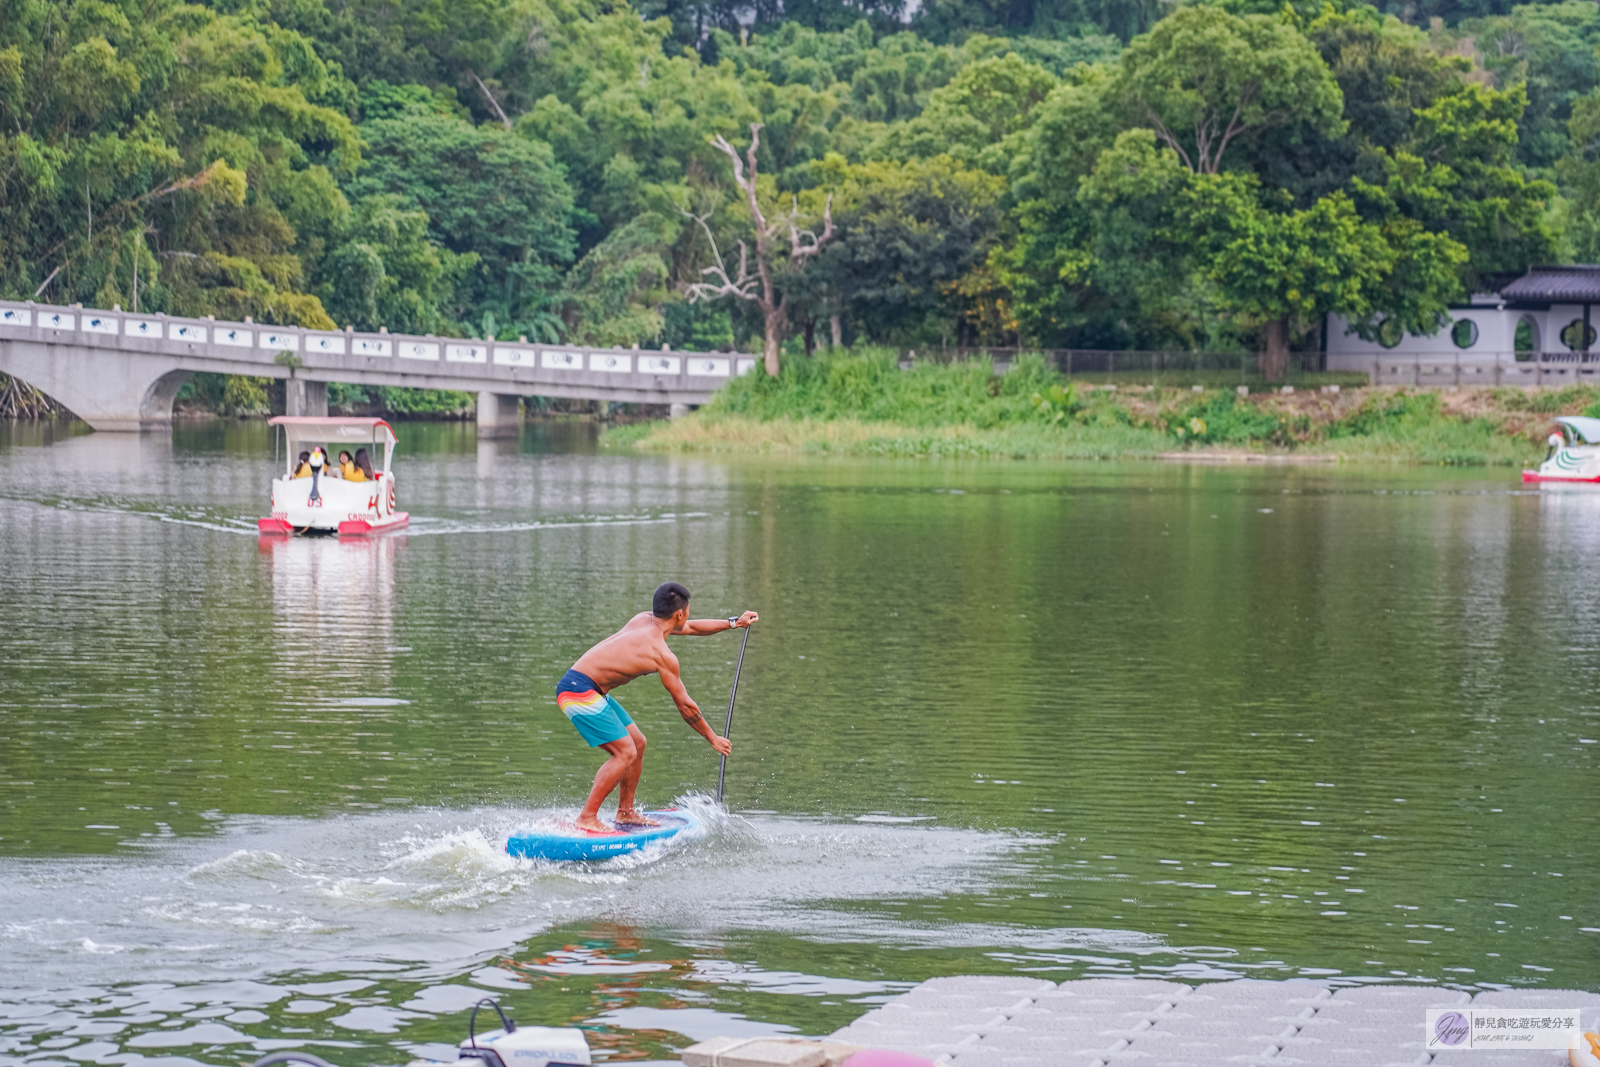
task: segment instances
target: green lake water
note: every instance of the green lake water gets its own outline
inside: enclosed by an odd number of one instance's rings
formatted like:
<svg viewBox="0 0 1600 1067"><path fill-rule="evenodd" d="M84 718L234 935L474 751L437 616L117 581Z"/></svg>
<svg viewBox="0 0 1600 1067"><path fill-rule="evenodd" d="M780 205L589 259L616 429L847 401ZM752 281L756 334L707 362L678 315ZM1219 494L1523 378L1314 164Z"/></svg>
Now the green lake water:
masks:
<svg viewBox="0 0 1600 1067"><path fill-rule="evenodd" d="M263 424L211 423L138 438L19 425L0 437L0 1064L238 1063L275 1048L304 1047L346 1067L450 1054L476 997L496 994L521 1022L585 1026L602 1060L652 1061L714 1034L828 1033L917 981L939 974L1148 975L1199 981L1236 976L1600 989L1596 758L1600 731L1600 494L1524 492L1511 470L732 459L607 454L586 424L529 426L520 440L479 446L469 425L402 425L396 472L411 531L369 542L257 539L274 460ZM586 647L625 621L666 578L689 585L699 617L760 610L741 680L725 816L710 807L718 764L651 678L616 692L650 738L642 798L701 809L708 833L654 854L583 866L511 861L502 850L509 831L579 804L598 761L554 707L553 684ZM675 640L687 686L719 727L737 652L736 636Z"/></svg>

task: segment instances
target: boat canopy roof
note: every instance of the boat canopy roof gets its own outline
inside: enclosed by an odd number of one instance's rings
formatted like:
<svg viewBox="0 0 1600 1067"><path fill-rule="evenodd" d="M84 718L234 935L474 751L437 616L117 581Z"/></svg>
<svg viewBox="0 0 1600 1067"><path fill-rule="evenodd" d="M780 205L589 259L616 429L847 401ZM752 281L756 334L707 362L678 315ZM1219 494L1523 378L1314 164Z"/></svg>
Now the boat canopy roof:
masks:
<svg viewBox="0 0 1600 1067"><path fill-rule="evenodd" d="M1578 437L1588 444L1600 444L1600 418L1596 418L1584 416L1563 416L1556 418L1556 422L1570 427Z"/></svg>
<svg viewBox="0 0 1600 1067"><path fill-rule="evenodd" d="M321 444L332 444L337 441L383 444L393 447L398 440L391 426L382 418L367 416L322 416L276 416L269 419L269 425L283 426L291 446L298 441L309 441Z"/></svg>

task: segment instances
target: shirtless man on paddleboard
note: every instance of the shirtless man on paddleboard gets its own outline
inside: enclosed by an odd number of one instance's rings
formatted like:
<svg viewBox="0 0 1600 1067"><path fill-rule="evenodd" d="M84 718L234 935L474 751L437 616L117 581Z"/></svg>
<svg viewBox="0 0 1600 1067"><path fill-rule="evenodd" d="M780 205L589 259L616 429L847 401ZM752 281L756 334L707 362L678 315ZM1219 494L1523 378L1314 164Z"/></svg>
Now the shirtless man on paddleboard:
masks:
<svg viewBox="0 0 1600 1067"><path fill-rule="evenodd" d="M597 818L601 803L621 783L617 821L618 826L657 826L635 807L635 792L641 776L646 738L620 704L607 694L641 676L657 673L685 721L725 757L731 750L731 741L717 735L688 694L680 678L678 660L664 641L670 635L706 635L748 626L758 620L757 612L747 611L742 616L711 620L688 619L689 590L677 582L666 582L653 593L653 611L637 614L619 631L592 647L566 673L557 686L557 705L591 747L602 748L610 757L597 772L592 789L576 823L584 830L603 832L611 830Z"/></svg>

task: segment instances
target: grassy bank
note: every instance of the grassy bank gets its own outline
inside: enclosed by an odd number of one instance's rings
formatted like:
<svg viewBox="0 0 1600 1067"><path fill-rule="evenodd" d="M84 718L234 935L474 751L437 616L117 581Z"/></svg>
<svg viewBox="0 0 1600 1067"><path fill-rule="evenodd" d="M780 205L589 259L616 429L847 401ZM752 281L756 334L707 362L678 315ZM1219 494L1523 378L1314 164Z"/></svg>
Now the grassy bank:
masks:
<svg viewBox="0 0 1600 1067"><path fill-rule="evenodd" d="M1093 388L1064 378L1039 358L1024 358L1007 374L995 375L987 364L921 365L902 372L890 353L869 351L790 360L778 378L768 378L760 369L732 382L701 410L683 419L620 428L606 433L607 445L655 451L1010 458L1140 458L1175 452L1261 454L1409 463L1513 466L1538 461L1553 414L1600 414L1600 389L1584 386L1531 392L1510 387L1447 391L1377 388L1239 394L1233 389L1137 387Z"/></svg>
<svg viewBox="0 0 1600 1067"><path fill-rule="evenodd" d="M693 452L748 452L941 457L1017 458L1039 457L1099 459L1155 456L1168 448L1167 439L1155 431L1129 426L1066 426L1020 425L980 428L967 424L926 428L892 421L866 421L848 417L828 420L779 418L759 420L740 415L717 417L698 414L672 422L654 422L607 431L603 440L608 446L631 445L647 450Z"/></svg>

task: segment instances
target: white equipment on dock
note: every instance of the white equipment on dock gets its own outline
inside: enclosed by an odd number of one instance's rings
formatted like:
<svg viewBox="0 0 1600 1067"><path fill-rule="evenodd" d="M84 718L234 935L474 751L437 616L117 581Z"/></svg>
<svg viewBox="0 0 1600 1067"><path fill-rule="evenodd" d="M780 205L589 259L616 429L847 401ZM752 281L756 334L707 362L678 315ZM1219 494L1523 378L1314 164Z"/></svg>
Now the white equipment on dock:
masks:
<svg viewBox="0 0 1600 1067"><path fill-rule="evenodd" d="M473 1008L469 1020L469 1038L461 1042L455 1067L467 1067L468 1061L479 1061L478 1067L589 1067L592 1061L586 1039L581 1029L517 1025L492 998L483 998ZM501 1020L502 1028L478 1037L475 1029L477 1012L485 1005L493 1009Z"/></svg>
<svg viewBox="0 0 1600 1067"><path fill-rule="evenodd" d="M486 1067L555 1067L559 1065L586 1067L591 1063L590 1052L582 1029L533 1026L515 1026L512 1030L493 1030L461 1043L458 1067L464 1067L464 1061L474 1058L481 1059Z"/></svg>

